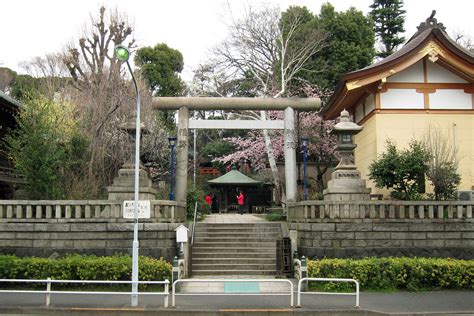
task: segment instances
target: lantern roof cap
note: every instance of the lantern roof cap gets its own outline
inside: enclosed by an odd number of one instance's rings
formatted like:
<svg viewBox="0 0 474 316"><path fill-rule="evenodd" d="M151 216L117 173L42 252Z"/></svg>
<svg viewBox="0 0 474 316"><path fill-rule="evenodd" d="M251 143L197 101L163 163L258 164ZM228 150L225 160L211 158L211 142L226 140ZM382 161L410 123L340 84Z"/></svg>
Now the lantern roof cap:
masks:
<svg viewBox="0 0 474 316"><path fill-rule="evenodd" d="M341 113L339 122L335 125L333 129L333 133L345 133L356 134L361 131L363 127L351 121L350 116L348 111L344 109Z"/></svg>

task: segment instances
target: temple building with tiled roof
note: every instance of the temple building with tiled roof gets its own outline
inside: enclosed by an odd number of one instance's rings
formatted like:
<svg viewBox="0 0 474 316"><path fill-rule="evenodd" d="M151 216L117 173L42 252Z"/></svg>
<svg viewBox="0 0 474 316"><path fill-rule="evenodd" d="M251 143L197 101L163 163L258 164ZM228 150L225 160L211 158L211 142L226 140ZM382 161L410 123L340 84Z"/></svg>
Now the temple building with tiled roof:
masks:
<svg viewBox="0 0 474 316"><path fill-rule="evenodd" d="M16 117L21 107L20 103L0 90L0 199L7 199L12 198L15 186L20 183L24 183L24 179L16 172L11 162L8 158L8 155L4 139L8 132L16 127Z"/></svg>
<svg viewBox="0 0 474 316"><path fill-rule="evenodd" d="M412 139L420 140L432 128L439 128L458 146L459 170L461 177L460 191L474 190L474 54L457 45L447 34L444 26L435 19L434 12L429 18L418 26L418 30L401 49L384 59L365 68L342 75L334 93L322 111L325 119L336 119L344 108L350 112L355 122L365 127L355 138L357 146L355 153L355 161L364 178L368 179L368 169L373 160L385 151L387 139L394 140L399 147L406 147ZM374 193L388 193L378 189L369 181Z"/></svg>

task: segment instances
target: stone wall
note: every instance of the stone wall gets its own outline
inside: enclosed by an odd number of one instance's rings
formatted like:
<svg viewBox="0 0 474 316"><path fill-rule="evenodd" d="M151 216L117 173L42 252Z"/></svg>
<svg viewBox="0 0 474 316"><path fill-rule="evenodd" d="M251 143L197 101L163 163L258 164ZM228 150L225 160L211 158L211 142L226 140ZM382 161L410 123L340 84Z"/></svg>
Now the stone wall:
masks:
<svg viewBox="0 0 474 316"><path fill-rule="evenodd" d="M336 257L399 256L450 257L468 259L474 259L474 220L472 216L473 202L459 201L441 202L425 201L306 201L290 205L288 211L289 229L296 231L299 254L312 258Z"/></svg>
<svg viewBox="0 0 474 316"><path fill-rule="evenodd" d="M378 221L350 222L338 220L318 223L289 223L289 230L297 230L298 250L299 254L311 258L315 257L320 258L326 257L331 258L337 257L344 258L349 257L358 258L370 256L384 257L393 256L451 257L465 259L474 259L474 222L441 221L437 222L419 221Z"/></svg>
<svg viewBox="0 0 474 316"><path fill-rule="evenodd" d="M19 256L29 256L48 257L56 253L60 255L69 253L92 254L103 256L117 254L131 254L133 235L133 220L122 218L122 201L19 201L9 200L0 202L0 254L15 254ZM185 221L185 204L172 201L162 201L156 200L151 202L151 217L147 219L139 219L138 229L139 251L140 255L155 257L163 257L170 262L176 254L176 241L175 228Z"/></svg>
<svg viewBox="0 0 474 316"><path fill-rule="evenodd" d="M20 256L27 256L48 257L55 253L62 255L69 253L92 254L100 256L108 256L116 253L131 254L131 249L133 237L133 223L82 222L31 223L23 222L14 222L4 223L0 222L0 254L14 254ZM170 261L176 254L176 239L174 229L180 224L176 223L139 223L139 246L140 255L155 257L163 257Z"/></svg>

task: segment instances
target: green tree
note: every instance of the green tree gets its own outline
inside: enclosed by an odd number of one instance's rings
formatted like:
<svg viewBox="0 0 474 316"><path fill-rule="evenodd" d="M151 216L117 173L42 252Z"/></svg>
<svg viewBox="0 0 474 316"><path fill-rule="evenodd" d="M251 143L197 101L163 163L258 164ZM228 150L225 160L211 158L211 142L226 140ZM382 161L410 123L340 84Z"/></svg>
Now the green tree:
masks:
<svg viewBox="0 0 474 316"><path fill-rule="evenodd" d="M183 69L184 64L182 54L178 50L168 47L165 43L160 43L152 47L143 47L137 50L135 57L135 63L140 69L142 77L144 78L148 85L150 93L154 96L178 96L182 95L185 87L184 83L178 75ZM169 131L174 130L174 116L172 112L168 111L160 111L158 114L159 119L164 123L165 128Z"/></svg>
<svg viewBox="0 0 474 316"><path fill-rule="evenodd" d="M382 49L377 52L378 57L384 58L392 54L397 48L400 45L405 41L405 38L399 34L405 32L404 25L406 11L402 9L403 5L403 0L374 0L373 4L369 6L371 7L370 15L374 23L375 32L382 45Z"/></svg>
<svg viewBox="0 0 474 316"><path fill-rule="evenodd" d="M0 67L0 91L7 92L5 91L9 90L14 81L17 74L16 72L8 68L4 67Z"/></svg>
<svg viewBox="0 0 474 316"><path fill-rule="evenodd" d="M416 200L420 198L420 193L424 193L424 189L425 175L428 170L427 162L430 158L429 154L421 142L412 141L407 149L402 150L398 150L395 144L389 140L386 145L387 151L369 165L369 178L374 181L377 187L381 188L385 187L392 190L391 195L397 199L408 200Z"/></svg>
<svg viewBox="0 0 474 316"><path fill-rule="evenodd" d="M27 183L21 192L24 198L33 199L53 199L76 198L84 197L85 189L84 182L81 180L87 164L87 141L79 134L72 117L71 104L58 104L36 95L36 97L25 103L18 121L18 127L6 136L5 141L12 159L18 171L25 176Z"/></svg>
<svg viewBox="0 0 474 316"><path fill-rule="evenodd" d="M311 57L305 65L304 69L307 70L299 76L311 84L319 87L322 91L334 89L340 76L345 73L365 67L370 65L375 55L374 45L375 41L375 35L371 20L361 12L351 7L348 11L336 12L333 6L329 3L325 3L321 7L320 13L311 19L307 13L304 14L305 20L305 29L315 28L319 28L323 30L328 34L327 45L319 52ZM303 10L294 6L287 10Z"/></svg>
<svg viewBox="0 0 474 316"><path fill-rule="evenodd" d="M10 95L15 99L25 101L29 99L37 93L39 89L39 84L40 84L39 80L29 75L17 75L15 78L11 87Z"/></svg>
<svg viewBox="0 0 474 316"><path fill-rule="evenodd" d="M134 61L140 69L142 74L148 84L152 95L157 96L178 96L182 94L185 86L179 75L179 74L183 69L184 64L182 55L178 50L168 47L164 42L151 47L144 47L137 50Z"/></svg>

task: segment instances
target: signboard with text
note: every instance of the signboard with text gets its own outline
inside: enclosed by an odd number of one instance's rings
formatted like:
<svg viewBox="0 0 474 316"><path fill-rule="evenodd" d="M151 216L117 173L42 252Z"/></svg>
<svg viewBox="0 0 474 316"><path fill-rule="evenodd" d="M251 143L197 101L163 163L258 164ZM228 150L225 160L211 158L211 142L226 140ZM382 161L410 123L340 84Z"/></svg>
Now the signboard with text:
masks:
<svg viewBox="0 0 474 316"><path fill-rule="evenodd" d="M138 203L138 218L146 218L146 219L150 218L150 211L151 209L149 200L139 200ZM123 204L123 218L128 219L134 219L135 201L131 200L132 201L124 201Z"/></svg>

